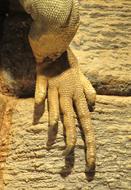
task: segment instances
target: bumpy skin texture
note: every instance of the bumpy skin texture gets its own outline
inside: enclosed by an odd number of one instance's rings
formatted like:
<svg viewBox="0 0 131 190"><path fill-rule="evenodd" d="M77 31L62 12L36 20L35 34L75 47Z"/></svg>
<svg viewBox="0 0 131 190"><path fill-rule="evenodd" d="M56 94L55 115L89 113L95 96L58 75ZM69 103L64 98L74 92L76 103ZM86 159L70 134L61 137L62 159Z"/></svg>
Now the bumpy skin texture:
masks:
<svg viewBox="0 0 131 190"><path fill-rule="evenodd" d="M95 143L94 130L91 121L90 113L88 107L92 108L94 106L96 94L91 84L85 77L80 70L75 57L69 48L66 52L65 52L58 58L53 62L46 64L44 62L37 67L37 74L38 72L36 86L35 99L36 107L40 105L45 101L46 96L48 97L49 117L49 139L47 145L49 148L54 142L57 131L57 126L60 114L62 112L62 120L65 128L66 134L66 143L67 147L63 154L67 156L67 155L71 153L75 146L76 142L75 112L77 115L77 117L82 127L85 136L86 152L87 169L86 171L91 178L93 174L94 176L96 154L95 151Z"/></svg>
<svg viewBox="0 0 131 190"><path fill-rule="evenodd" d="M39 112L39 106L43 105L46 97L48 101L49 113L49 139L47 143L48 149L54 142L57 129L57 125L59 118L61 112L66 134L66 142L67 146L64 152L66 156L71 153L75 146L76 141L75 112L77 115L77 117L81 124L85 137L86 150L87 172L91 177L94 175L96 154L95 149L95 140L93 127L91 123L90 113L88 107L88 105L90 109L94 106L96 94L91 84L85 77L80 70L76 59L69 47L69 45L75 34L79 25L79 11L78 4L77 0L31 0L20 0L20 2L23 6L26 12L30 14L33 20L32 26L29 35L29 40L37 65L36 64L37 70L36 86L35 97L35 104L36 116L37 114L37 109ZM36 117L34 122L37 122L37 117Z"/></svg>
<svg viewBox="0 0 131 190"><path fill-rule="evenodd" d="M37 62L41 62L47 58L47 57L53 60L54 60L58 57L64 52L65 52L74 36L76 32L79 25L79 17L78 4L77 0L61 0L63 1L55 0L56 1L48 0L35 0L33 1L21 0L21 2L27 12L31 14L31 16L33 19L33 23L30 31L29 38L30 44Z"/></svg>
<svg viewBox="0 0 131 190"><path fill-rule="evenodd" d="M85 135L85 141L87 149L86 155L87 167L87 172L93 173L95 168L95 141L93 128L91 124L90 114L87 106L87 102L89 103L90 107L94 105L95 101L95 92L89 81L86 80L84 76L79 69L77 62L73 54L69 48L69 45L75 34L79 25L79 9L77 0L53 0L33 0L35 1L20 0L25 9L32 17L34 21L31 28L29 36L29 40L37 63L37 76L35 97L35 101L36 105L42 104L45 100L47 94L48 94L49 116L49 122L50 126L49 135L50 139L47 145L50 146L53 142L56 131L56 128L59 117L59 105L61 111L63 114L63 123L65 128L66 134L66 141L67 147L63 154L67 155L73 150L76 142L76 132L74 114L73 104L75 105L77 114L81 124L83 130Z"/></svg>

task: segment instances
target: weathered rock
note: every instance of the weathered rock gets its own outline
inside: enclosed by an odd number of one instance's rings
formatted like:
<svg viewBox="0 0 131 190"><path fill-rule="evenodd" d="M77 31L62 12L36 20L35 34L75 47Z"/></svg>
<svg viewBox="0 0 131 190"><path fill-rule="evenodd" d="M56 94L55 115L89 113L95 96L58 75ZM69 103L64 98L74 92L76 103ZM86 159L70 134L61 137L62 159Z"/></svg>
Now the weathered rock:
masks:
<svg viewBox="0 0 131 190"><path fill-rule="evenodd" d="M33 99L20 99L14 111L12 125L10 132L10 142L8 155L6 161L4 173L4 182L5 180L4 190L35 190L36 188L40 190L46 189L67 190L71 189L76 190L80 189L85 190L108 190L110 189L115 190L117 189L126 190L130 189L130 179L129 170L131 169L130 160L131 148L130 150L131 130L130 128L131 124L131 97L99 96L97 96L96 110L92 115L92 122L95 128L97 149L97 160L96 175L94 181L89 183L84 172L85 169L84 145L79 128L77 126L78 138L75 153L75 158L71 158L65 162L62 152L65 146L63 135L63 128L60 122L59 125L59 129L56 141L51 150L46 150L47 134L48 127L47 124L47 111L42 119L41 119L39 124L35 126L32 125L33 119Z"/></svg>
<svg viewBox="0 0 131 190"><path fill-rule="evenodd" d="M93 1L95 0L91 0L87 1L81 1L81 6L80 10L81 16L81 22L79 30L72 44L75 53L79 59L79 62L83 71L89 78L99 94L120 95L131 95L131 1L129 0L124 1L124 0L109 1L103 0Z"/></svg>

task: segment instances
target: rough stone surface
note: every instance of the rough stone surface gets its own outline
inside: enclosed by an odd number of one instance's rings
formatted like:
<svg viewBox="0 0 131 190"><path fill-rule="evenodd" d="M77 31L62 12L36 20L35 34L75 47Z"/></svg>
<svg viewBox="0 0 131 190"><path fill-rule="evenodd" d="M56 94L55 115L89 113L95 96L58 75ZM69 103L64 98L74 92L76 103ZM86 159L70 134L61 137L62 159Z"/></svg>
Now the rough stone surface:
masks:
<svg viewBox="0 0 131 190"><path fill-rule="evenodd" d="M129 0L115 0L111 1L103 0L90 0L86 1L81 1L81 6L80 10L81 16L81 24L78 32L73 42L72 46L76 55L79 59L80 64L82 69L88 78L89 78L99 94L131 95L131 1Z"/></svg>
<svg viewBox="0 0 131 190"><path fill-rule="evenodd" d="M50 151L46 151L47 133L48 129L47 120L47 111L38 125L34 126L32 125L33 117L33 99L19 100L13 115L12 127L10 131L10 143L8 155L6 161L4 173L5 186L4 190L35 190L36 188L40 190L46 189L67 190L80 190L78 189L87 190L118 190L116 189L126 190L130 189L130 184L131 184L129 172L131 168L130 156L131 152L130 146L131 134L130 125L131 127L131 97L99 96L97 96L96 110L92 115L92 122L95 128L97 149L97 160L96 175L94 181L89 183L84 172L85 170L84 144L81 138L81 134L79 129L77 126L78 138L75 153L75 160L72 156L67 162L65 167L65 160L61 153L65 147L63 135L63 128L60 122L59 125L59 129L57 138L55 143Z"/></svg>

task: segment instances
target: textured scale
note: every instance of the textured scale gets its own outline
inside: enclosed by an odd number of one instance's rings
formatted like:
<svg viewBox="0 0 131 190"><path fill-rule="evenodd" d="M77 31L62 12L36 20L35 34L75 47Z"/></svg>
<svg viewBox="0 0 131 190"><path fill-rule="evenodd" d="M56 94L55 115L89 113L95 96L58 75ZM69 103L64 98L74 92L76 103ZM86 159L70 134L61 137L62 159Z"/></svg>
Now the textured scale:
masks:
<svg viewBox="0 0 131 190"><path fill-rule="evenodd" d="M50 147L54 143L57 130L58 121L61 113L63 117L63 124L65 128L66 140L66 148L63 155L69 155L75 147L77 137L76 132L75 120L74 113L76 112L83 131L85 136L86 154L86 171L90 176L89 181L94 176L95 168L96 151L95 148L95 139L93 127L91 123L91 117L87 106L93 108L95 102L96 94L94 89L91 84L79 69L78 63L76 58L68 46L76 33L79 23L79 15L78 0L21 0L20 1L27 13L31 15L33 21L29 35L29 39L32 50L37 62L36 69L37 74L36 79L35 99L34 122L36 124L41 116L39 106L43 105L46 98L47 98L49 111L49 130L47 147ZM10 103L10 110L14 109L13 97L17 97L15 87L20 90L18 86L22 84L17 85L15 77L13 80L13 65L9 65L10 73L5 68L4 72L0 72L1 75L0 80L0 93L1 91L0 101L3 105L0 109L1 113L0 120L0 124L7 121L5 110L6 110L6 102ZM26 85L26 89L30 88L30 84L26 75L24 79L24 88ZM19 66L18 74L22 69L27 70L26 66ZM0 129L0 136L2 135L2 131ZM23 90L23 95L26 95Z"/></svg>
<svg viewBox="0 0 131 190"><path fill-rule="evenodd" d="M74 111L73 104L75 105L77 114L83 130L85 136L86 152L86 160L87 164L86 172L91 175L89 181L94 176L96 155L95 150L95 139L93 127L91 123L91 117L87 105L94 107L96 94L95 91L90 83L84 76L79 69L77 62L74 55L69 48L69 45L73 38L76 33L77 29L79 25L79 15L78 0L31 0L29 4L29 0L23 0L23 4L27 12L31 15L33 19L33 23L30 31L29 38L30 44L32 48L37 63L41 63L37 65L37 77L36 84L35 99L36 107L42 103L45 99L48 93L49 119L49 123L50 127L49 132L49 140L47 144L48 146L52 145L56 135L57 127L59 116L59 112L61 110L63 117L63 123L65 128L66 134L66 144L67 146L64 152L64 155L69 155L74 148L76 143L76 132L74 115ZM61 109L59 110L59 104Z"/></svg>
<svg viewBox="0 0 131 190"><path fill-rule="evenodd" d="M75 34L78 28L79 24L79 16L78 1L76 0L60 0L62 1L57 0L51 1L53 0L39 0L30 1L23 1L25 0L21 1L21 2L27 12L30 13L34 21L31 28L29 36L30 43L35 57L37 62L41 62L46 58L48 57L52 60L54 60L62 54L67 49Z"/></svg>

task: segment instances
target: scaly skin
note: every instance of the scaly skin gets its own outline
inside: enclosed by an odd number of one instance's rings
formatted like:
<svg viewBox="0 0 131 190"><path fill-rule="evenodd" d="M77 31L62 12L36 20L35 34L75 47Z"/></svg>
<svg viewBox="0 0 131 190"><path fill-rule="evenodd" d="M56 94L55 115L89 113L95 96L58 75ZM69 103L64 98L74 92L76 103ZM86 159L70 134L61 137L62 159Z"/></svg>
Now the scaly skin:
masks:
<svg viewBox="0 0 131 190"><path fill-rule="evenodd" d="M87 80L80 70L78 65L77 60L71 51L69 45L77 31L79 24L79 17L78 4L77 0L32 0L20 0L26 12L30 14L33 19L32 26L29 35L29 40L34 56L36 60L37 74L35 96L35 108L39 108L39 106L43 104L47 96L49 111L49 139L46 145L50 148L54 141L57 129L57 125L60 113L61 112L63 116L63 123L65 128L66 134L66 142L67 146L64 152L66 156L71 153L75 146L76 140L76 133L74 112L76 112L79 120L81 124L85 137L86 150L87 172L89 174L94 175L96 154L95 149L95 140L93 127L91 123L90 113L88 107L88 105L91 110L95 104L96 93L90 82Z"/></svg>
<svg viewBox="0 0 131 190"><path fill-rule="evenodd" d="M95 159L96 159L94 130L91 121L90 113L88 109L88 104L93 106L95 102L96 93L91 84L85 77L80 70L75 57L69 48L66 53L65 51L61 57L54 61L46 65L44 62L37 67L37 71L38 75L37 76L35 101L36 107L42 104L45 100L48 93L49 120L49 140L47 144L49 148L54 143L55 137L57 130L57 126L60 114L61 112L63 116L63 123L65 128L66 134L66 141L67 147L63 154L67 156L67 155L71 153L75 146L76 142L76 134L75 121L74 110L77 115L83 130L85 136L86 152L87 170L86 170L88 174L93 175L95 168ZM73 106L73 105L75 105L75 110ZM60 106L60 111L59 109Z"/></svg>
<svg viewBox="0 0 131 190"><path fill-rule="evenodd" d="M93 174L95 169L95 158L96 160L95 151L95 140L93 128L91 124L90 114L87 105L87 101L90 108L95 105L95 100L96 96L95 91L90 83L84 76L80 70L78 66L77 61L73 54L69 48L69 45L77 31L79 24L79 8L77 0L32 0L22 0L20 1L27 12L31 15L34 20L30 32L29 37L29 41L32 48L33 53L37 63L37 75L35 97L35 104L38 105L42 104L45 100L47 94L48 94L49 116L49 122L50 126L49 135L51 141L55 140L53 136L54 136L57 130L55 129L59 118L59 106L60 104L60 109L63 114L63 123L65 128L66 134L66 141L67 147L63 154L67 155L73 150L76 142L76 134L74 114L73 103L75 104L77 114L81 124L83 131L85 135L85 141L87 149L86 153L87 169L87 173ZM48 145L52 144L52 142L48 142Z"/></svg>

